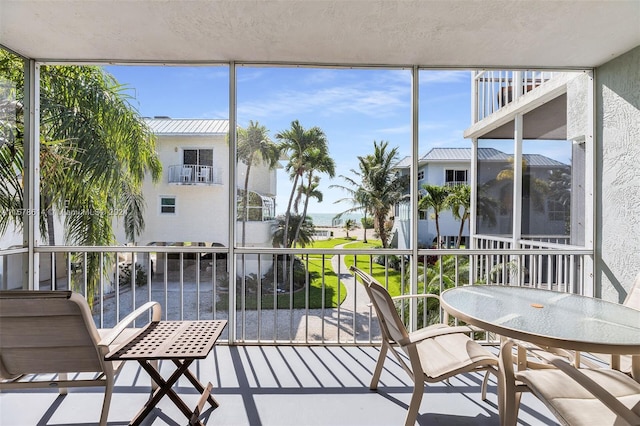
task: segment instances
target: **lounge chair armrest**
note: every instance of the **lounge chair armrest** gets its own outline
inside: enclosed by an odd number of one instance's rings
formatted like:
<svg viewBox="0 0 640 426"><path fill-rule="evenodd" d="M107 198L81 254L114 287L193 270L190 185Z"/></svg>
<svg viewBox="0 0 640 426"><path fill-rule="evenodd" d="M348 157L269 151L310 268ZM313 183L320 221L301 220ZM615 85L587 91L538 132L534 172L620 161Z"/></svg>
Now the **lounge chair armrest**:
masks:
<svg viewBox="0 0 640 426"><path fill-rule="evenodd" d="M414 294L410 295L406 295L396 296L392 297L392 300L396 301L397 300L411 299L428 298L433 298L439 301L440 299L439 295L433 294Z"/></svg>
<svg viewBox="0 0 640 426"><path fill-rule="evenodd" d="M463 333L465 334L476 331L468 326L457 326L453 327L449 326L444 326L440 328L429 328L415 331L409 335L408 341L399 343L403 345L412 344L418 343L424 340L444 335Z"/></svg>
<svg viewBox="0 0 640 426"><path fill-rule="evenodd" d="M157 302L151 301L153 302L148 302L138 308L121 320L105 337L101 339L98 345L103 346L108 346L132 323L140 316L148 312L149 309L152 309L152 321L156 322L161 320L161 305Z"/></svg>
<svg viewBox="0 0 640 426"><path fill-rule="evenodd" d="M623 404L619 400L600 385L589 377L573 366L563 358L554 357L549 360L552 364L595 396L611 410L631 424L640 424L640 416L637 415Z"/></svg>

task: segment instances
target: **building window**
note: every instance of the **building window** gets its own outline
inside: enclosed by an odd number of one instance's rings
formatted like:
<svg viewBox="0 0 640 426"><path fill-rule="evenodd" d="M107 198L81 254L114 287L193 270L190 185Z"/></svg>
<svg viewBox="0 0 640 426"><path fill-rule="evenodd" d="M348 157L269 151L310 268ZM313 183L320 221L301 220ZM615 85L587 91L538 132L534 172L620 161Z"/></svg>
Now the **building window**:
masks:
<svg viewBox="0 0 640 426"><path fill-rule="evenodd" d="M426 210L419 210L418 213L418 219L421 220L428 220L428 211Z"/></svg>
<svg viewBox="0 0 640 426"><path fill-rule="evenodd" d="M424 170L420 170L419 172L418 170L418 180L420 181L424 179Z"/></svg>
<svg viewBox="0 0 640 426"><path fill-rule="evenodd" d="M183 165L209 166L213 166L213 149L183 149Z"/></svg>
<svg viewBox="0 0 640 426"><path fill-rule="evenodd" d="M564 221L565 219L566 209L564 204L560 202L553 200L547 200L547 205L548 221Z"/></svg>
<svg viewBox="0 0 640 426"><path fill-rule="evenodd" d="M160 213L163 214L175 214L176 212L176 197L174 196L164 196L160 198Z"/></svg>
<svg viewBox="0 0 640 426"><path fill-rule="evenodd" d="M466 184L468 183L467 177L468 173L467 169L461 170L447 169L445 172L445 186L456 186Z"/></svg>

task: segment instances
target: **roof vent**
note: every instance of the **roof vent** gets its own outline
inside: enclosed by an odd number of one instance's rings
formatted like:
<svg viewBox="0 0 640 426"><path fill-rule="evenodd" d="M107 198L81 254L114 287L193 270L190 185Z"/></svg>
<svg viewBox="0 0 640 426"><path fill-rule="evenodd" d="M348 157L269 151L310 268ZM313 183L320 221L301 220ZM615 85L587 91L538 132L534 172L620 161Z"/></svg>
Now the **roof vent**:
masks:
<svg viewBox="0 0 640 426"><path fill-rule="evenodd" d="M154 119L171 119L171 117L167 116L154 116Z"/></svg>

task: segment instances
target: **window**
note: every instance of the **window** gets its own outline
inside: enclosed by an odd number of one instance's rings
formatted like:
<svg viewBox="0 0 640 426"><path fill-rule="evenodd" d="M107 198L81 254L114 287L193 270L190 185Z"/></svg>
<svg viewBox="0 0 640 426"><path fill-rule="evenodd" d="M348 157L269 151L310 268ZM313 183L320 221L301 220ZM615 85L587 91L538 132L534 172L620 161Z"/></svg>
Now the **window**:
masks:
<svg viewBox="0 0 640 426"><path fill-rule="evenodd" d="M468 180L467 179L467 170L457 170L449 169L445 171L445 185L450 186L454 186L462 184L467 184Z"/></svg>
<svg viewBox="0 0 640 426"><path fill-rule="evenodd" d="M164 196L160 198L160 213L163 214L175 214L176 212L176 197L174 196Z"/></svg>
<svg viewBox="0 0 640 426"><path fill-rule="evenodd" d="M420 181L424 179L424 170L420 170L419 172L418 170L418 180Z"/></svg>
<svg viewBox="0 0 640 426"><path fill-rule="evenodd" d="M418 219L421 220L427 220L429 219L428 215L428 211L426 210L419 210L418 213Z"/></svg>
<svg viewBox="0 0 640 426"><path fill-rule="evenodd" d="M183 154L183 165L213 166L213 149L184 149Z"/></svg>
<svg viewBox="0 0 640 426"><path fill-rule="evenodd" d="M564 221L566 213L567 208L564 204L558 201L552 200L547 200L547 205L548 221Z"/></svg>

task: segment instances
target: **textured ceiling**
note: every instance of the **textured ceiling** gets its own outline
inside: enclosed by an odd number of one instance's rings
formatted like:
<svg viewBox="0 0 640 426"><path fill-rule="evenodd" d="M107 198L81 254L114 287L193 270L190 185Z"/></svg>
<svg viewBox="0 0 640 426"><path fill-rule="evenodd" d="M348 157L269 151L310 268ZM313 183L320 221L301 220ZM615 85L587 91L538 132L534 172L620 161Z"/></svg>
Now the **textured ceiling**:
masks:
<svg viewBox="0 0 640 426"><path fill-rule="evenodd" d="M318 64L461 66L559 67L595 67L640 44L640 0L603 1L477 0L289 0L285 1L263 0L92 0L58 0L54 1L0 0L0 44L30 58L43 60L136 61L170 62L223 61Z"/></svg>

